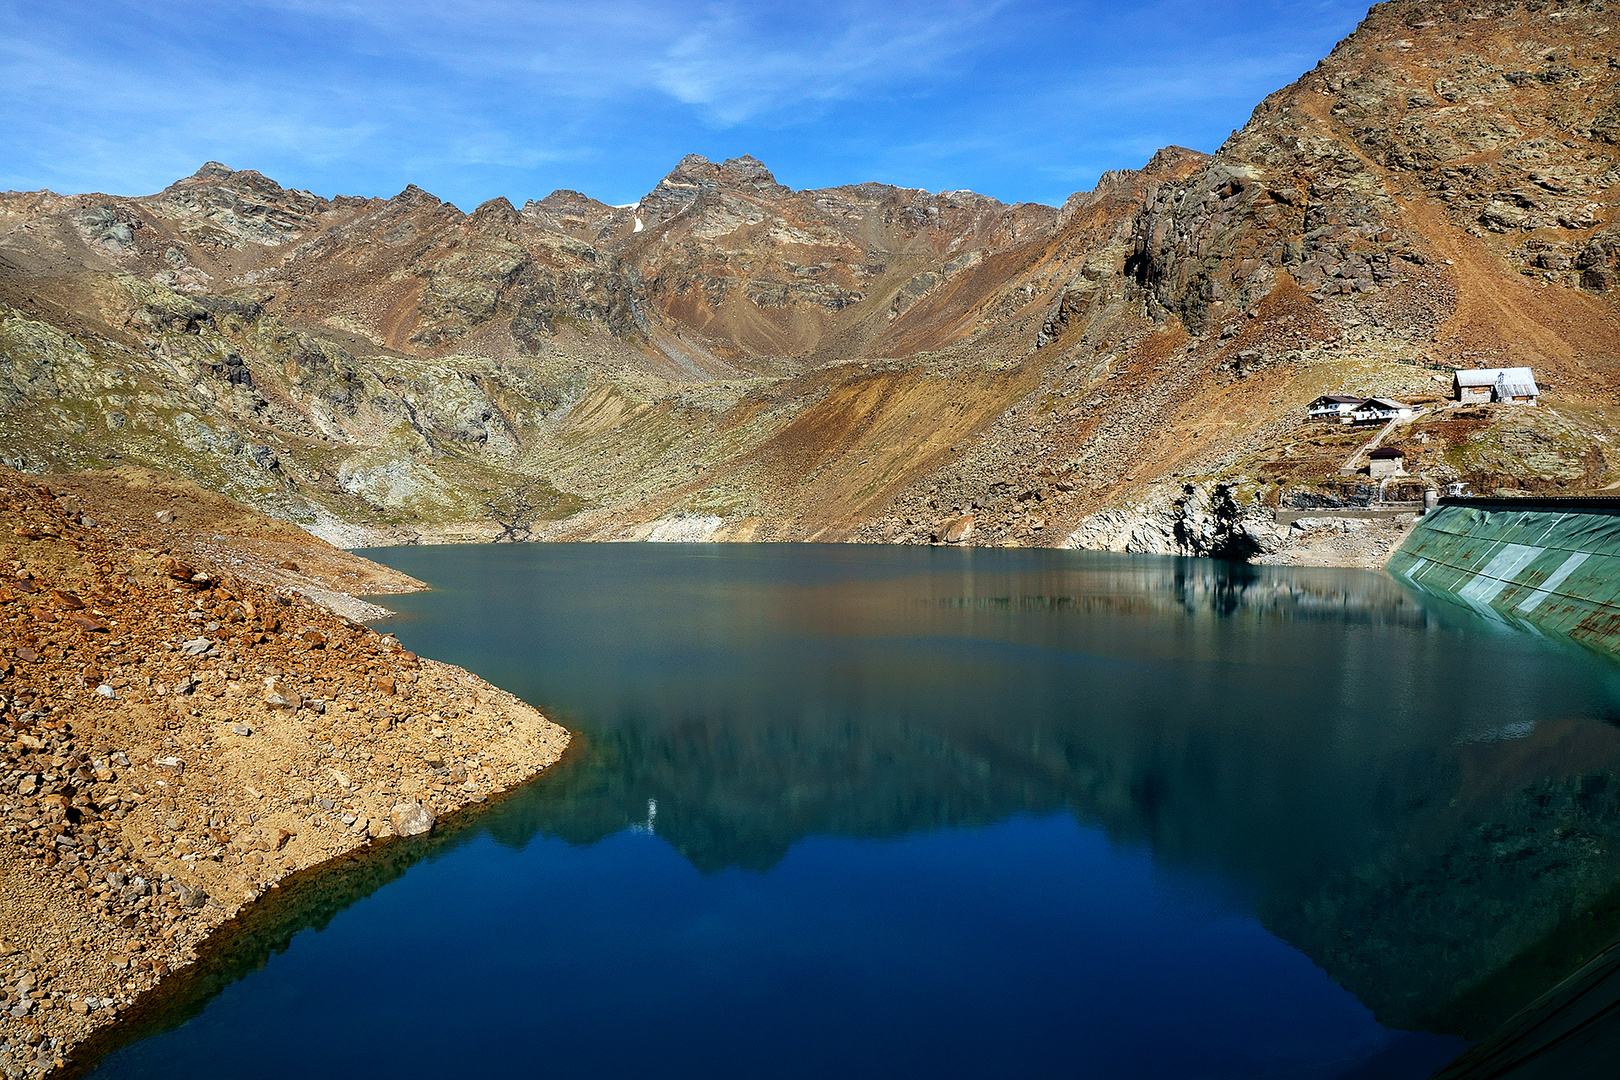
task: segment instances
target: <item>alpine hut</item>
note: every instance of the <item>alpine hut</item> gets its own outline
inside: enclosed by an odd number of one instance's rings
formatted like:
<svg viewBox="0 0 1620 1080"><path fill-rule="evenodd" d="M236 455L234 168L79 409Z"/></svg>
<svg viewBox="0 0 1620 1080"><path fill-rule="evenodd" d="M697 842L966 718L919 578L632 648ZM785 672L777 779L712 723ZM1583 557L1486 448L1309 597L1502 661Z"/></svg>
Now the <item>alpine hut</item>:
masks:
<svg viewBox="0 0 1620 1080"><path fill-rule="evenodd" d="M1336 421L1342 423L1351 423L1354 411L1366 401L1364 397L1333 394L1321 396L1312 401L1308 407L1308 419L1315 420Z"/></svg>
<svg viewBox="0 0 1620 1080"><path fill-rule="evenodd" d="M1353 420L1358 423L1384 422L1394 419L1409 419L1414 415L1413 405L1384 398L1372 397L1364 400L1352 413Z"/></svg>
<svg viewBox="0 0 1620 1080"><path fill-rule="evenodd" d="M1536 405L1539 392L1531 369L1527 367L1459 370L1454 373L1454 393L1457 401L1464 403L1496 403Z"/></svg>

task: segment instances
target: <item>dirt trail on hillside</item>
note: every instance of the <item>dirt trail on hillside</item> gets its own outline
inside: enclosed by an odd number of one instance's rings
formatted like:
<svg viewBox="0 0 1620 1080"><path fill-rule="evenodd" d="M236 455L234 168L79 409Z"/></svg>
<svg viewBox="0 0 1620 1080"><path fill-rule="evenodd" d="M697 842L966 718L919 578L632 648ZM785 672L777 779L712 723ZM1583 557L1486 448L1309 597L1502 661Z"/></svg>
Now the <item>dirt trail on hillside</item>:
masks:
<svg viewBox="0 0 1620 1080"><path fill-rule="evenodd" d="M1476 239L1446 221L1441 208L1428 200L1400 200L1402 215L1432 243L1436 254L1449 263L1457 291L1457 308L1433 337L1437 354L1469 360L1468 367L1527 366L1555 374L1557 380L1577 379L1583 393L1612 397L1614 390L1580 366L1582 361L1594 359L1616 345L1613 307L1583 293L1536 284L1534 278L1504 273L1500 257Z"/></svg>

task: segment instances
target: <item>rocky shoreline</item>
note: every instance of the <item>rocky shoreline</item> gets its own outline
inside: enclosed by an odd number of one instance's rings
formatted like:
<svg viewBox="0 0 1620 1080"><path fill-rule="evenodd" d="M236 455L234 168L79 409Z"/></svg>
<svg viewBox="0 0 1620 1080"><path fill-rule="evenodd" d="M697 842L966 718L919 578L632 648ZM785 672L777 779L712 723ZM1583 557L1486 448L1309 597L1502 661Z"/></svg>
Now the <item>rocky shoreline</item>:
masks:
<svg viewBox="0 0 1620 1080"><path fill-rule="evenodd" d="M209 938L283 880L367 847L432 830L436 820L522 782L559 759L569 735L527 705L458 668L417 657L383 635L305 596L338 592L345 572L379 593L417 585L311 538L301 540L236 503L173 499L147 485L148 498L173 501L149 516L123 476L36 478L2 470L0 510L12 527L0 536L0 1076L35 1077L74 1064L74 1050L194 962ZM222 530L226 512L261 531L232 541ZM288 547L276 564L245 556L274 541ZM300 561L324 565L325 575L305 575Z"/></svg>
<svg viewBox="0 0 1620 1080"><path fill-rule="evenodd" d="M1145 554L1233 558L1258 564L1381 569L1414 527L1416 514L1403 514L1379 520L1335 517L1331 512L1318 517L1303 517L1287 525L1279 524L1275 509L1241 493L1238 484L1180 481L1148 485L1137 498L1082 518L1060 547Z"/></svg>

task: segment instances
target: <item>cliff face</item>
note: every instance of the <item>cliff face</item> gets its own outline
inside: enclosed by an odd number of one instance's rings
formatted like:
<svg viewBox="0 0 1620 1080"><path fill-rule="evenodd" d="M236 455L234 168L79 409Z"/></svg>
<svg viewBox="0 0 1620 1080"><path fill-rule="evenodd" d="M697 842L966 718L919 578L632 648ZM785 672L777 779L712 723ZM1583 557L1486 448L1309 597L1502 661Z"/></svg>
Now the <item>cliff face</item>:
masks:
<svg viewBox="0 0 1620 1080"><path fill-rule="evenodd" d="M1561 285L1607 289L1613 282L1612 190L1620 180L1614 152L1618 66L1607 38L1615 17L1595 5L1380 4L1356 33L1300 81L1268 97L1207 167L1189 182L1157 191L1140 217L1134 270L1155 301L1174 311L1196 329L1219 318L1218 306L1238 311L1271 291L1279 273L1288 273L1312 298L1371 293L1412 280L1408 268L1445 260L1459 230L1524 274ZM1415 333L1451 312L1415 302L1400 309Z"/></svg>
<svg viewBox="0 0 1620 1080"><path fill-rule="evenodd" d="M1156 490L1224 488L1246 514L1302 491L1331 498L1350 450L1302 424L1302 405L1321 392L1437 397L1439 367L1529 364L1548 388L1544 408L1425 420L1389 436L1428 483L1467 478L1483 490L1605 487L1613 419L1620 165L1615 18L1601 3L1383 3L1313 71L1267 99L1214 157L1171 147L1138 171L1114 172L1058 209L869 184L795 193L755 160L686 158L635 206L612 207L568 190L517 207L499 198L467 214L412 186L391 199L320 198L214 164L150 197L0 195L0 456L32 470L132 461L184 474L338 539L651 536L924 541L971 512L973 543L1121 542L1092 515L1123 513Z"/></svg>

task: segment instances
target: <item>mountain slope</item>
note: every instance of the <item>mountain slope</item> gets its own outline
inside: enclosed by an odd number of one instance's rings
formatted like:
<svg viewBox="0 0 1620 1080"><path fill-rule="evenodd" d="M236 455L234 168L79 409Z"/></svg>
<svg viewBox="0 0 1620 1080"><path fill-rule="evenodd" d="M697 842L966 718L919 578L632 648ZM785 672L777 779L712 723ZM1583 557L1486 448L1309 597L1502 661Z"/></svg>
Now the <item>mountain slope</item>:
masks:
<svg viewBox="0 0 1620 1080"><path fill-rule="evenodd" d="M412 187L391 199L321 198L215 164L145 198L8 193L0 197L0 457L34 470L130 461L181 473L341 541L509 536L929 540L954 519L969 543L1060 543L1249 556L1287 548L1292 538L1267 524L1266 506L1353 495L1338 471L1360 438L1304 425L1301 406L1323 391L1437 397L1445 366L1532 365L1548 388L1542 409L1445 410L1390 435L1424 484L1464 478L1482 489L1607 488L1616 405L1620 72L1613 15L1601 3L1383 3L1312 72L1266 99L1214 157L1170 147L1140 170L1111 173L1059 209L867 184L795 193L749 156L717 164L689 155L635 206L611 207L569 190L517 207L500 198L466 213Z"/></svg>

